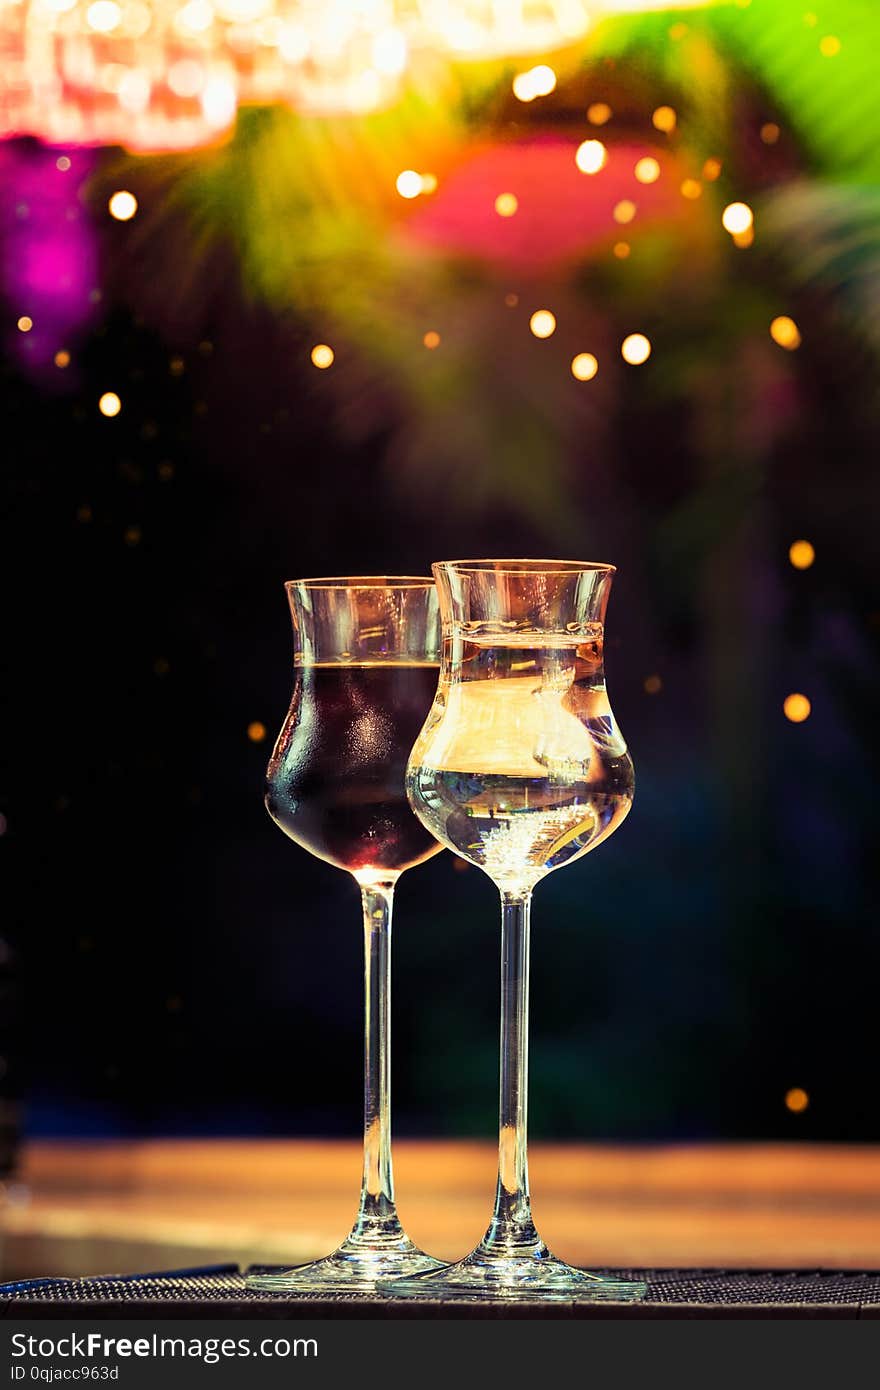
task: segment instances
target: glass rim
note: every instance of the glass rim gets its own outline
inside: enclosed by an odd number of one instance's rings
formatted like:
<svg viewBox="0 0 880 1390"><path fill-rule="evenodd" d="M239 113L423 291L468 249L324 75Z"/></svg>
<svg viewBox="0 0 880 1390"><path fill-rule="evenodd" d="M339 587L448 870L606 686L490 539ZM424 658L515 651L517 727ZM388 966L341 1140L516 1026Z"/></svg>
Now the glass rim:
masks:
<svg viewBox="0 0 880 1390"><path fill-rule="evenodd" d="M473 573L492 572L504 574L532 574L547 573L570 574L595 572L612 574L616 572L616 566L603 562L576 561L545 558L530 559L526 558L508 559L470 559L437 561L432 566L432 570L449 569Z"/></svg>
<svg viewBox="0 0 880 1390"><path fill-rule="evenodd" d="M398 589L434 589L436 585L433 577L406 575L352 575L294 579L285 581L284 586L286 590L298 588L317 589L368 589L375 588Z"/></svg>

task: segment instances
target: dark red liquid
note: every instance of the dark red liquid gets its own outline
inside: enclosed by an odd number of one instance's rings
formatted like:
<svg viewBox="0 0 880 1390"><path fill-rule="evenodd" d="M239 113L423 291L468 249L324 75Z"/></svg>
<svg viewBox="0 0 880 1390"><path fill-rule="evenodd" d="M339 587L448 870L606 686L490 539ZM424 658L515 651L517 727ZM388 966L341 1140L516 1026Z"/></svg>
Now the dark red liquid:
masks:
<svg viewBox="0 0 880 1390"><path fill-rule="evenodd" d="M409 753L431 706L438 681L438 666L389 664L372 666L322 665L298 669L292 704L268 768L266 803L271 816L290 837L320 858L351 871L372 867L399 872L427 858L442 848L411 812L405 793L405 771Z"/></svg>

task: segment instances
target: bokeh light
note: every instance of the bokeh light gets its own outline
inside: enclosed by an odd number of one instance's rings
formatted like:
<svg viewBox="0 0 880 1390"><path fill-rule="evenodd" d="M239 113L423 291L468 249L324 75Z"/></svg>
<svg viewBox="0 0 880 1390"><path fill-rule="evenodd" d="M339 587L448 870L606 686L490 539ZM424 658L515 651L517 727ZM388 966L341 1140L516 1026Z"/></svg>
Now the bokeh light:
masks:
<svg viewBox="0 0 880 1390"><path fill-rule="evenodd" d="M137 199L132 193L126 190L120 190L113 193L108 202L108 209L113 218L120 221L127 221L134 217L138 207Z"/></svg>
<svg viewBox="0 0 880 1390"><path fill-rule="evenodd" d="M808 1108L810 1099L807 1091L799 1087L793 1087L788 1090L785 1095L785 1105L788 1110L794 1113L802 1113Z"/></svg>
<svg viewBox="0 0 880 1390"><path fill-rule="evenodd" d="M118 394L111 391L102 394L99 399L98 406L100 413L106 417L111 418L116 416L120 413L122 406L121 400Z"/></svg>
<svg viewBox="0 0 880 1390"><path fill-rule="evenodd" d="M842 45L840 39L833 35L826 35L820 40L819 47L820 53L825 57L832 57L837 55L841 50Z"/></svg>
<svg viewBox="0 0 880 1390"><path fill-rule="evenodd" d="M721 160L714 156L706 159L704 163L702 173L705 180L711 182L717 180L720 176L723 166Z"/></svg>
<svg viewBox="0 0 880 1390"><path fill-rule="evenodd" d="M658 180L661 172L659 163L655 158L647 156L638 160L634 169L635 178L642 184L652 184Z"/></svg>
<svg viewBox="0 0 880 1390"><path fill-rule="evenodd" d="M760 137L763 143L769 145L773 145L778 142L780 135L780 127L774 122L768 122L763 124L760 130Z"/></svg>
<svg viewBox="0 0 880 1390"><path fill-rule="evenodd" d="M265 740L267 733L266 725L259 721L252 721L247 728L247 737L251 742L258 743Z"/></svg>
<svg viewBox="0 0 880 1390"><path fill-rule="evenodd" d="M516 195L510 192L505 192L500 194L496 197L494 205L496 213L500 216L506 218L512 217L517 212L519 204Z"/></svg>
<svg viewBox="0 0 880 1390"><path fill-rule="evenodd" d="M423 337L423 344L427 349L432 350L436 349L439 345L441 341L440 334L435 330L428 330Z"/></svg>
<svg viewBox="0 0 880 1390"><path fill-rule="evenodd" d="M544 309L536 310L531 316L529 325L532 334L539 339L545 339L550 337L556 329L556 318L551 311Z"/></svg>
<svg viewBox="0 0 880 1390"><path fill-rule="evenodd" d="M598 371L598 360L593 354L586 352L578 353L571 361L571 374L579 381L588 381L593 379Z"/></svg>
<svg viewBox="0 0 880 1390"><path fill-rule="evenodd" d="M556 72L548 65L541 64L517 75L513 81L513 92L517 99L524 102L529 102L538 97L549 95L555 88L557 84Z"/></svg>
<svg viewBox="0 0 880 1390"><path fill-rule="evenodd" d="M611 118L613 114L612 108L606 102L597 102L591 104L587 110L587 119L590 124L601 126L607 123Z"/></svg>
<svg viewBox="0 0 880 1390"><path fill-rule="evenodd" d="M789 722L798 723L804 722L811 714L811 702L804 694L795 692L788 695L783 704L783 711Z"/></svg>
<svg viewBox="0 0 880 1390"><path fill-rule="evenodd" d="M61 349L55 353L53 360L56 367L63 369L69 365L71 360L71 354L65 349Z"/></svg>
<svg viewBox="0 0 880 1390"><path fill-rule="evenodd" d="M800 570L808 569L815 562L815 548L809 541L801 539L793 542L790 547L788 553L790 562L793 567Z"/></svg>
<svg viewBox="0 0 880 1390"><path fill-rule="evenodd" d="M635 333L627 336L621 346L621 353L625 361L631 365L640 365L647 361L651 354L652 348L650 341L644 334Z"/></svg>
<svg viewBox="0 0 880 1390"><path fill-rule="evenodd" d="M422 193L422 176L414 170L408 169L403 171L397 176L395 186L398 193L404 199L414 199Z"/></svg>
<svg viewBox="0 0 880 1390"><path fill-rule="evenodd" d="M652 122L655 128L664 133L670 133L675 129L677 121L677 116L675 110L670 106L666 105L662 105L653 112L652 118Z"/></svg>
<svg viewBox="0 0 880 1390"><path fill-rule="evenodd" d="M754 217L751 209L745 202L733 202L725 207L722 214L722 225L726 231L732 235L745 233L753 226Z"/></svg>
<svg viewBox="0 0 880 1390"><path fill-rule="evenodd" d="M23 333L29 332L33 327L33 320L27 315L21 315L17 321L17 329Z"/></svg>
<svg viewBox="0 0 880 1390"><path fill-rule="evenodd" d="M771 323L769 332L774 342L781 347L789 351L795 350L801 345L802 339L797 325L793 319L786 315L775 317Z"/></svg>
<svg viewBox="0 0 880 1390"><path fill-rule="evenodd" d="M702 185L698 180L691 178L685 178L680 187L680 191L685 198L692 200L699 198L702 193Z"/></svg>
<svg viewBox="0 0 880 1390"><path fill-rule="evenodd" d="M636 215L637 207L635 203L628 199L623 199L616 204L613 210L613 217L616 222L624 225L630 223Z"/></svg>
<svg viewBox="0 0 880 1390"><path fill-rule="evenodd" d="M621 260L629 258L631 251L631 247L629 243L625 241L619 241L614 244L613 253L616 258Z"/></svg>
<svg viewBox="0 0 880 1390"><path fill-rule="evenodd" d="M327 344L322 343L314 346L311 351L310 356L312 364L316 367L323 370L329 368L333 363L335 359L335 354L333 349Z"/></svg>
<svg viewBox="0 0 880 1390"><path fill-rule="evenodd" d="M578 168L582 173L590 175L598 173L606 164L608 156L606 147L600 140L590 139L581 143L577 149L575 156L575 162Z"/></svg>

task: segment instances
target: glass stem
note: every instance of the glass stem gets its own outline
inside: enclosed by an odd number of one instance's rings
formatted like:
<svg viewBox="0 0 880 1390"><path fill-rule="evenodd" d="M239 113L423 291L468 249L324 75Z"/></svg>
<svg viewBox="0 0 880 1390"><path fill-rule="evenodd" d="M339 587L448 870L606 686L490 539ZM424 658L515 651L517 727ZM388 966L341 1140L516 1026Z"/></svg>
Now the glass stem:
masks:
<svg viewBox="0 0 880 1390"><path fill-rule="evenodd" d="M545 1250L532 1222L529 1191L527 1152L529 949L531 891L517 894L502 890L501 955L501 997L499 1165L494 1215L481 1247L483 1253L497 1255L530 1253L540 1256Z"/></svg>
<svg viewBox="0 0 880 1390"><path fill-rule="evenodd" d="M361 885L364 923L365 974L364 1097L364 1168L359 1214L349 1240L356 1243L364 1241L375 1247L377 1239L398 1242L403 1235L395 1209L390 1134L390 955L394 879Z"/></svg>

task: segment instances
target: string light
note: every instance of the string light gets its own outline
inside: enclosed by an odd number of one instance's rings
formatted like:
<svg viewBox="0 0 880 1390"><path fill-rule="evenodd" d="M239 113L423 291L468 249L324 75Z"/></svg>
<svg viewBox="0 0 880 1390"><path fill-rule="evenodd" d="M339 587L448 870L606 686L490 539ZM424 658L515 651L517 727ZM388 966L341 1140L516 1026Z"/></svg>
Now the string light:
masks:
<svg viewBox="0 0 880 1390"><path fill-rule="evenodd" d="M509 192L499 194L496 198L494 205L496 213L503 218L508 218L514 216L518 209L518 200L514 194Z"/></svg>
<svg viewBox="0 0 880 1390"><path fill-rule="evenodd" d="M327 369L332 365L335 359L335 354L333 350L329 345L321 343L314 346L311 351L310 356L312 364L319 369Z"/></svg>
<svg viewBox="0 0 880 1390"><path fill-rule="evenodd" d="M683 196L688 199L694 200L700 197L702 193L702 185L698 180L691 178L687 178L681 183L680 190Z"/></svg>
<svg viewBox="0 0 880 1390"><path fill-rule="evenodd" d="M117 393L110 391L102 394L99 399L98 406L100 413L106 417L111 418L116 416L120 413L122 406L121 400Z"/></svg>
<svg viewBox="0 0 880 1390"><path fill-rule="evenodd" d="M812 544L808 541L800 539L792 543L788 553L790 562L793 567L800 570L804 570L812 566L815 560L815 550Z"/></svg>
<svg viewBox="0 0 880 1390"><path fill-rule="evenodd" d="M17 327L20 332L25 333L30 332L33 327L33 321L28 315L21 315L17 321Z"/></svg>
<svg viewBox="0 0 880 1390"><path fill-rule="evenodd" d="M633 220L636 214L637 208L636 204L627 198L618 202L613 209L613 219L620 224L628 224Z"/></svg>
<svg viewBox="0 0 880 1390"><path fill-rule="evenodd" d="M137 198L127 190L119 190L110 197L108 204L108 210L113 218L120 221L127 221L134 217L138 207ZM98 0L99 4L103 0Z"/></svg>
<svg viewBox="0 0 880 1390"><path fill-rule="evenodd" d="M652 122L655 128L664 133L670 133L675 129L677 122L677 115L674 109L670 106L666 105L662 105L655 110L652 115Z"/></svg>
<svg viewBox="0 0 880 1390"><path fill-rule="evenodd" d="M732 235L744 233L752 227L754 219L752 210L748 205L742 202L735 202L726 206L722 214L722 225L726 231Z"/></svg>
<svg viewBox="0 0 880 1390"><path fill-rule="evenodd" d="M808 1093L802 1088L799 1087L789 1088L785 1095L785 1105L788 1110L794 1113L802 1113L808 1108L810 1099Z"/></svg>
<svg viewBox="0 0 880 1390"><path fill-rule="evenodd" d="M598 173L606 164L608 156L606 147L600 140L590 139L581 143L578 147L575 154L575 162L578 169L584 174L591 175Z"/></svg>
<svg viewBox="0 0 880 1390"><path fill-rule="evenodd" d="M811 715L811 703L807 696L800 693L792 693L786 697L783 703L783 711L785 716L790 722L797 723L803 722Z"/></svg>
<svg viewBox="0 0 880 1390"><path fill-rule="evenodd" d="M583 352L578 354L572 359L571 366L572 375L579 381L585 382L593 379L598 371L598 360L592 353Z"/></svg>
<svg viewBox="0 0 880 1390"><path fill-rule="evenodd" d="M590 124L601 126L607 123L611 118L613 114L612 108L606 102L597 102L591 104L587 110L587 118Z"/></svg>
<svg viewBox="0 0 880 1390"><path fill-rule="evenodd" d="M652 352L652 346L649 339L641 333L627 335L621 346L621 353L624 360L631 365L640 365L647 361Z"/></svg>
<svg viewBox="0 0 880 1390"><path fill-rule="evenodd" d="M774 342L781 347L789 351L794 351L801 345L802 339L797 325L793 319L786 315L775 317L770 326L770 334Z"/></svg>
<svg viewBox="0 0 880 1390"><path fill-rule="evenodd" d="M556 328L556 319L551 311L544 309L536 310L531 316L529 325L531 333L539 339L545 339L551 337Z"/></svg>
<svg viewBox="0 0 880 1390"><path fill-rule="evenodd" d="M634 169L635 178L642 184L652 184L659 179L661 170L658 161L652 157L647 156L638 160Z"/></svg>

